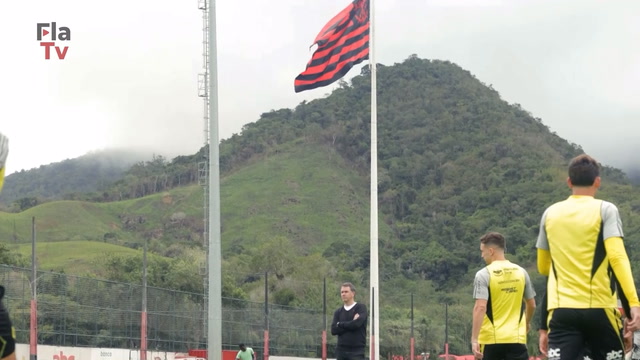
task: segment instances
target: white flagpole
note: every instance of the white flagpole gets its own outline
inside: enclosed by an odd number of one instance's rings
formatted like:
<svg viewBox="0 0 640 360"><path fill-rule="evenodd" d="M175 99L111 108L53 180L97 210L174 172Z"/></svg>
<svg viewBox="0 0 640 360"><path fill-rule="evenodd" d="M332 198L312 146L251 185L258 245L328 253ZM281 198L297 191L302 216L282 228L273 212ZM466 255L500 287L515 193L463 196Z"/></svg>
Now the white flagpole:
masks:
<svg viewBox="0 0 640 360"><path fill-rule="evenodd" d="M222 334L221 277L221 243L220 220L220 193L219 170L219 145L218 122L218 93L216 19L215 0L208 0L209 8L208 40L209 48L209 77L208 81L209 89L209 174L209 242L208 267L209 271L208 278L208 299L207 360L221 360L222 354Z"/></svg>
<svg viewBox="0 0 640 360"><path fill-rule="evenodd" d="M369 16L369 58L371 77L371 153L370 195L370 292L370 305L371 309L370 334L370 360L375 360L379 359L379 338L380 334L379 329L379 297L380 299L378 268L378 219L377 154L377 96L375 50L374 46L375 42L374 32L375 26L375 11L374 0L369 0L369 7L370 11Z"/></svg>

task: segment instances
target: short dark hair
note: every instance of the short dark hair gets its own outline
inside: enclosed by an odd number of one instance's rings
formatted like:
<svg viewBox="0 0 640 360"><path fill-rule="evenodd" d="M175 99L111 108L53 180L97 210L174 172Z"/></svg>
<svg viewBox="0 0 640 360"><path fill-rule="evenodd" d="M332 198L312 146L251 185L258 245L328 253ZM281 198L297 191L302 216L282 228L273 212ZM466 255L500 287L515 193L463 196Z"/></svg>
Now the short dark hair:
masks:
<svg viewBox="0 0 640 360"><path fill-rule="evenodd" d="M343 287L349 287L351 291L355 293L356 291L356 289L354 285L350 282L345 282L341 285L341 289Z"/></svg>
<svg viewBox="0 0 640 360"><path fill-rule="evenodd" d="M569 165L568 172L571 183L574 186L592 186L599 175L600 171L600 165L595 159L588 155L582 154L572 159Z"/></svg>
<svg viewBox="0 0 640 360"><path fill-rule="evenodd" d="M238 348L242 348L246 346L245 345L244 343L240 343L238 346L240 347Z"/></svg>
<svg viewBox="0 0 640 360"><path fill-rule="evenodd" d="M505 239L503 235L497 232L488 232L480 238L480 242L486 246L493 245L499 248L504 250L506 245L506 243Z"/></svg>

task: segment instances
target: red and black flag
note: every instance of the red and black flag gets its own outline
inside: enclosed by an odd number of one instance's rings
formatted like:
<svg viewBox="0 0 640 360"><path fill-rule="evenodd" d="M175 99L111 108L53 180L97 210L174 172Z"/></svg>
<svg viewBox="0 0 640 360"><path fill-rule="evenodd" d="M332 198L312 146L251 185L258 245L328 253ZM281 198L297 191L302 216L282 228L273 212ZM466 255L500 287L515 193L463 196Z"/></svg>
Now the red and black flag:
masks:
<svg viewBox="0 0 640 360"><path fill-rule="evenodd" d="M353 2L327 23L317 36L314 43L318 45L304 72L297 76L294 83L295 93L328 85L343 77L353 66L367 59L369 55L369 0L353 0Z"/></svg>

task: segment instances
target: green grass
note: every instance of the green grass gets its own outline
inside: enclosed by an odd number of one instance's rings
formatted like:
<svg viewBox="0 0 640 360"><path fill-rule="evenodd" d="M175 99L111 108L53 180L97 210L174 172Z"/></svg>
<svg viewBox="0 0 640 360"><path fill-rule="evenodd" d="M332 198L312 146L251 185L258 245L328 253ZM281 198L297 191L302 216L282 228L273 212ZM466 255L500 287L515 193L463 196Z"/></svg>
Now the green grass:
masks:
<svg viewBox="0 0 640 360"><path fill-rule="evenodd" d="M36 233L40 241L87 240L101 240L104 233L109 232L116 220L108 217L100 210L100 205L74 201L57 201L44 204L17 214L5 213L0 214L0 232L2 239L8 242L25 242L31 240L31 219L35 217L36 221Z"/></svg>
<svg viewBox="0 0 640 360"><path fill-rule="evenodd" d="M369 182L346 165L342 158L330 148L309 145L292 147L242 169L224 179L221 184L221 196L223 239L223 246L227 250L234 245L258 246L261 241L273 236L285 236L292 240L302 254L321 251L334 241L369 241Z"/></svg>
<svg viewBox="0 0 640 360"><path fill-rule="evenodd" d="M226 176L221 180L222 244L224 255L228 258L241 248L248 249L258 247L262 241L278 236L288 237L302 255L322 251L335 241L366 244L369 240L369 182L352 168L330 147L291 142L265 157L253 159L248 165ZM196 247L202 243L203 195L202 186L192 185L136 199L107 203L92 203L77 201L57 201L43 204L17 214L0 212L0 241L16 247L30 256L31 233L31 219L35 216L38 245L45 249L39 261L43 268L65 268L90 269L91 261L101 254L131 250L118 245L133 247L140 246L146 238L151 240L153 250L159 252L173 245ZM178 212L186 214L185 222L180 224L171 223L170 216ZM380 220L380 237L390 234L388 227ZM127 219L134 220L127 226Z"/></svg>
<svg viewBox="0 0 640 360"><path fill-rule="evenodd" d="M192 215L202 217L202 203L192 203L194 198L202 198L202 190L198 185L174 189L169 192L151 195L143 198L109 203L92 203L77 201L58 201L46 203L16 214L12 213L0 213L0 241L8 243L22 243L31 241L31 221L35 216L36 222L36 231L38 242L79 241L105 241L105 234L111 233L115 234L120 242L127 242L142 243L143 233L155 229L161 228L163 223L175 212L181 211ZM144 222L134 224L131 228L126 227L123 218L144 217ZM192 195L199 192L199 196Z"/></svg>
<svg viewBox="0 0 640 360"><path fill-rule="evenodd" d="M102 260L105 254L134 255L138 250L112 244L88 241L63 241L61 242L37 243L36 248L36 259L40 270L58 271L64 271L65 273L78 275L87 274L94 274L99 275L101 271ZM20 244L9 247L27 259L31 258L32 249L31 244Z"/></svg>

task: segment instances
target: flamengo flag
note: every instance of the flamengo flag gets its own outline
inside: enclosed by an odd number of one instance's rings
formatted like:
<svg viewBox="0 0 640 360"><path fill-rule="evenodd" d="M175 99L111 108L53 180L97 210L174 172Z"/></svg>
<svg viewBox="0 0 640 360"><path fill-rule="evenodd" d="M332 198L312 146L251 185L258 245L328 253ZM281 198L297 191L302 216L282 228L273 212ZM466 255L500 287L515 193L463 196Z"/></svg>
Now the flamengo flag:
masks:
<svg viewBox="0 0 640 360"><path fill-rule="evenodd" d="M314 44L318 45L304 72L297 76L294 83L296 93L328 85L343 77L354 65L358 64L369 57L369 0L353 0L353 2L327 23L314 40Z"/></svg>

